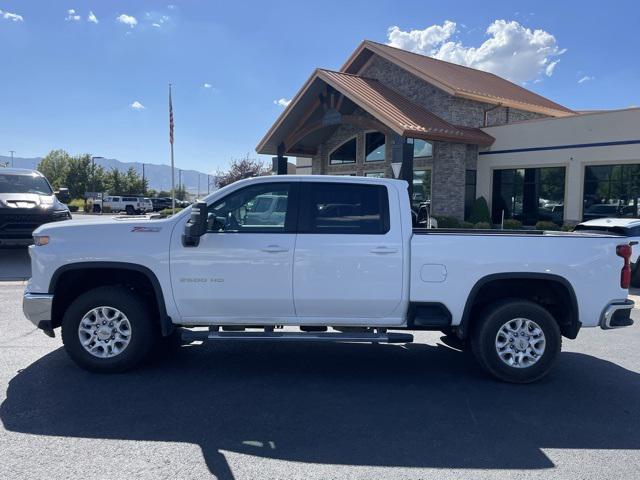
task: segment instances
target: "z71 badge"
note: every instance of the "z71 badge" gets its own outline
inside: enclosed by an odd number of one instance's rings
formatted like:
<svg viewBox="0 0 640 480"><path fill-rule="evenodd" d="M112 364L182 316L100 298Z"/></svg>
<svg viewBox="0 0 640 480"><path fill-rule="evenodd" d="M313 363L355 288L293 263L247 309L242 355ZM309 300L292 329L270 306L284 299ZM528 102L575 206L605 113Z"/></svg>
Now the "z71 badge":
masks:
<svg viewBox="0 0 640 480"><path fill-rule="evenodd" d="M131 231L132 232L146 232L155 233L159 232L163 228L159 227L154 227L138 226L134 226Z"/></svg>

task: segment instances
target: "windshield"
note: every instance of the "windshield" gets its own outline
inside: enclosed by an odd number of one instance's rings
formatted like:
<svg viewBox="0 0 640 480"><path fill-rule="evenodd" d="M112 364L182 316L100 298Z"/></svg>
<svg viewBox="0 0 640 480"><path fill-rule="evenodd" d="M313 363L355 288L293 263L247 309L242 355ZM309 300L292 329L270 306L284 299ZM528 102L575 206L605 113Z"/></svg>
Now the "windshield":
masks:
<svg viewBox="0 0 640 480"><path fill-rule="evenodd" d="M0 173L0 193L28 193L46 195L51 195L53 193L49 184L45 178L39 175L26 175L4 174Z"/></svg>

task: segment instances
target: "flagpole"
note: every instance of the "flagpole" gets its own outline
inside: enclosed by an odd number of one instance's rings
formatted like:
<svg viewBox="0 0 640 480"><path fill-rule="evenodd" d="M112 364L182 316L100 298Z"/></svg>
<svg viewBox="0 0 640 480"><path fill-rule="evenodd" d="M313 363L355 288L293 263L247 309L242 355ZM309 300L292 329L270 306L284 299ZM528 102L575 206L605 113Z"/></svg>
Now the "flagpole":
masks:
<svg viewBox="0 0 640 480"><path fill-rule="evenodd" d="M171 183L172 210L172 215L176 214L175 213L175 184L174 161L174 157L173 134L173 115L171 93L171 83L169 83L169 101L170 123L170 145L171 167L171 172L172 176Z"/></svg>

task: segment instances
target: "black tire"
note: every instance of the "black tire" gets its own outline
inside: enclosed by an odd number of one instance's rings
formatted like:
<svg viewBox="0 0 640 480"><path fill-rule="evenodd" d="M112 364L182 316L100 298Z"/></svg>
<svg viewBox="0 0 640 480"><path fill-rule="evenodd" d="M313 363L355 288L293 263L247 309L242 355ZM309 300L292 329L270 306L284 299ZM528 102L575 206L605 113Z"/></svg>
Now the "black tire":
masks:
<svg viewBox="0 0 640 480"><path fill-rule="evenodd" d="M129 215L134 215L135 213L135 211L132 205L127 205L125 209L126 214Z"/></svg>
<svg viewBox="0 0 640 480"><path fill-rule="evenodd" d="M86 292L75 299L67 309L62 320L62 338L65 349L71 358L81 367L89 371L106 373L126 371L136 366L148 356L157 342L160 335L159 330L153 321L147 303L128 288L121 286L104 286ZM78 331L81 320L92 309L101 306L106 306L116 308L126 316L130 325L130 339L128 345L117 355L105 358L100 358L89 353L82 345Z"/></svg>
<svg viewBox="0 0 640 480"><path fill-rule="evenodd" d="M528 383L536 381L548 373L554 364L561 350L562 337L558 324L550 313L540 305L526 300L516 299L505 299L492 304L484 309L477 321L472 324L471 339L471 347L476 359L484 370L497 379L512 383ZM534 363L526 367L519 368L508 364L501 359L497 351L496 342L498 333L503 325L511 320L521 318L531 320L537 324L544 334L545 342L544 351Z"/></svg>

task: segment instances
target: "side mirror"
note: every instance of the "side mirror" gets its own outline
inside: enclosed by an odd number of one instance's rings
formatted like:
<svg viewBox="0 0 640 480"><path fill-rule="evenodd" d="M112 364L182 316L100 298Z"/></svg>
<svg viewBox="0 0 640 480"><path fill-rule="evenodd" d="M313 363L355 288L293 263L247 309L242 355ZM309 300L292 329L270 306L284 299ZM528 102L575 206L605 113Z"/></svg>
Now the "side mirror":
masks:
<svg viewBox="0 0 640 480"><path fill-rule="evenodd" d="M207 229L207 206L206 202L199 201L192 206L191 216L185 227L184 233L182 239L184 246L198 246L200 237L206 233Z"/></svg>
<svg viewBox="0 0 640 480"><path fill-rule="evenodd" d="M56 192L54 192L56 196L59 201L66 204L70 201L70 197L68 188L64 187L62 187Z"/></svg>

